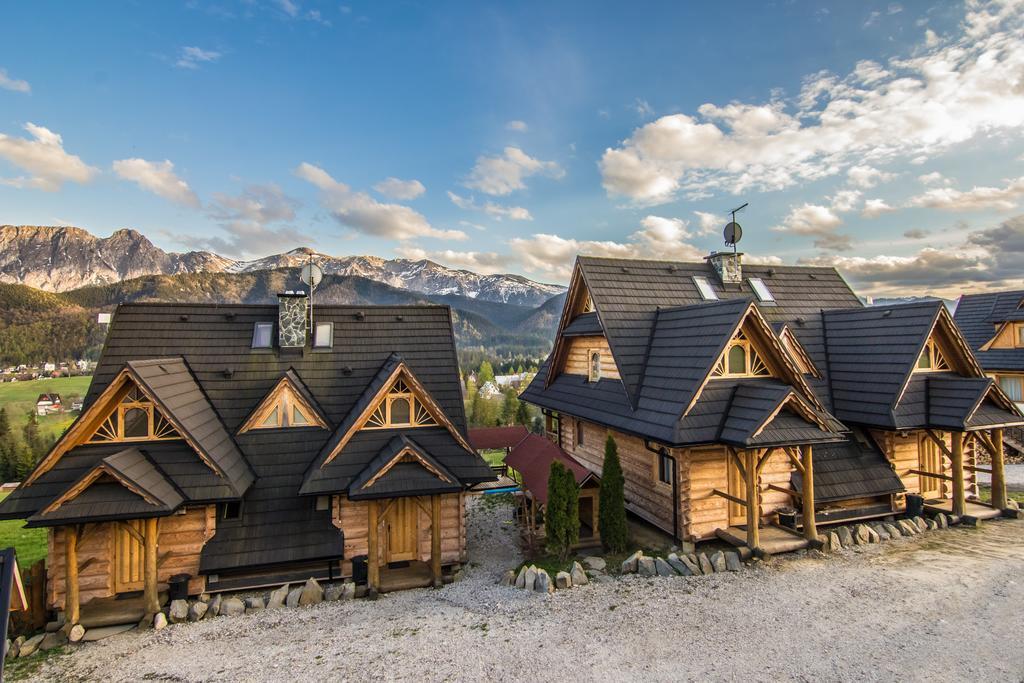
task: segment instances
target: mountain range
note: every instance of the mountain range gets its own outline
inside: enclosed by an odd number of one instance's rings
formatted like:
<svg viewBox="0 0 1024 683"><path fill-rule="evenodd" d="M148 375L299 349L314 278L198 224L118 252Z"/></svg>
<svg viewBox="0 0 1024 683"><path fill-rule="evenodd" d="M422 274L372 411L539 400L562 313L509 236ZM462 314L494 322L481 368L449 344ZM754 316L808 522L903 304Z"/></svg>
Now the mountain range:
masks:
<svg viewBox="0 0 1024 683"><path fill-rule="evenodd" d="M233 260L208 251L168 252L157 247L144 235L132 229L120 229L104 239L76 227L2 225L0 229L0 282L20 284L51 292L64 292L88 286L109 284L149 275L172 275L206 273L229 273L240 274L300 267L312 259L329 275L358 277L430 296L456 296L488 302L536 307L565 290L563 286L536 282L515 274L482 275L466 270L452 269L428 260L386 259L374 256L330 256L303 246L284 253L249 261Z"/></svg>

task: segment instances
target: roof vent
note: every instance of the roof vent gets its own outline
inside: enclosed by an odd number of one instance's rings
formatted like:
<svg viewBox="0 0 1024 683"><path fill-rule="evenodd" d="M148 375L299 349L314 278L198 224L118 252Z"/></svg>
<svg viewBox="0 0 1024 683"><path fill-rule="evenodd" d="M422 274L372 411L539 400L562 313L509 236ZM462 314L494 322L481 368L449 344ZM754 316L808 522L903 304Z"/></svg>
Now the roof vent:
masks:
<svg viewBox="0 0 1024 683"><path fill-rule="evenodd" d="M769 277L773 277L777 274L775 273L777 272L775 268L769 268L767 272L767 276Z"/></svg>
<svg viewBox="0 0 1024 683"><path fill-rule="evenodd" d="M806 323L805 317L796 317L795 322L798 326L803 327Z"/></svg>
<svg viewBox="0 0 1024 683"><path fill-rule="evenodd" d="M236 316L236 312L228 311L230 312L225 312L225 318L230 321L234 320Z"/></svg>
<svg viewBox="0 0 1024 683"><path fill-rule="evenodd" d="M397 321L404 321L404 315L397 315L396 318Z"/></svg>
<svg viewBox="0 0 1024 683"><path fill-rule="evenodd" d="M882 317L888 317L892 314L892 310L891 309L887 309L889 310L885 310L882 314Z"/></svg>
<svg viewBox="0 0 1024 683"><path fill-rule="evenodd" d="M185 314L183 314L179 316L179 317L181 321L188 321L189 319L189 315Z"/></svg>
<svg viewBox="0 0 1024 683"><path fill-rule="evenodd" d="M356 320L361 321L365 320L365 313L362 311L357 311L354 316Z"/></svg>
<svg viewBox="0 0 1024 683"><path fill-rule="evenodd" d="M629 269L627 267L623 266L622 265L621 270L624 273L628 273L629 271Z"/></svg>
<svg viewBox="0 0 1024 683"><path fill-rule="evenodd" d="M343 366L341 370L343 375L349 376L353 373L353 369L350 366L347 365Z"/></svg>
<svg viewBox="0 0 1024 683"><path fill-rule="evenodd" d="M813 273L809 273L809 278L813 280L817 280L817 276Z"/></svg>
<svg viewBox="0 0 1024 683"><path fill-rule="evenodd" d="M223 377L230 379L233 375L235 371L231 368L229 367L224 369L223 368L222 373Z"/></svg>

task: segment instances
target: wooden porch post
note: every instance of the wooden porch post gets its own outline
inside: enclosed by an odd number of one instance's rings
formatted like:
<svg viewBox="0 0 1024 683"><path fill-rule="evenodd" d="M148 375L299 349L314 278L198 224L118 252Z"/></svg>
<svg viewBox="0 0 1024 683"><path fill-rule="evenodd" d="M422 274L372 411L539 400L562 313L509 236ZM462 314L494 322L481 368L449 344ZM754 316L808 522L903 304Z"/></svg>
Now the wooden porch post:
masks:
<svg viewBox="0 0 1024 683"><path fill-rule="evenodd" d="M145 620L150 620L160 611L160 607L157 586L157 579L158 569L157 565L158 549L158 518L146 518L144 525L144 588Z"/></svg>
<svg viewBox="0 0 1024 683"><path fill-rule="evenodd" d="M438 494L431 496L431 568L434 587L440 587L442 584L441 567L441 498Z"/></svg>
<svg viewBox="0 0 1024 683"><path fill-rule="evenodd" d="M758 485L758 474L757 470L758 460L756 451L752 449L744 450L745 460L744 467L746 495L747 501L746 507L747 537L747 545L753 551L760 547L759 529L760 511Z"/></svg>
<svg viewBox="0 0 1024 683"><path fill-rule="evenodd" d="M77 548L78 542L78 529L76 525L70 525L65 527L66 574L65 581L65 621L70 627L79 623L80 617L80 609Z"/></svg>
<svg viewBox="0 0 1024 683"><path fill-rule="evenodd" d="M367 578L370 589L377 590L379 582L379 537L378 500L370 500L368 503L368 543Z"/></svg>
<svg viewBox="0 0 1024 683"><path fill-rule="evenodd" d="M998 428L991 431L991 439L994 447L991 453L991 503L995 509L1005 509L1007 504L1004 464L1003 428Z"/></svg>
<svg viewBox="0 0 1024 683"><path fill-rule="evenodd" d="M951 432L952 444L952 462L953 492L952 511L954 515L960 516L964 516L966 506L963 461L963 447L964 433L957 431Z"/></svg>
<svg viewBox="0 0 1024 683"><path fill-rule="evenodd" d="M803 524L804 535L807 540L814 541L818 539L815 514L812 445L801 445L801 460L803 465L802 482Z"/></svg>

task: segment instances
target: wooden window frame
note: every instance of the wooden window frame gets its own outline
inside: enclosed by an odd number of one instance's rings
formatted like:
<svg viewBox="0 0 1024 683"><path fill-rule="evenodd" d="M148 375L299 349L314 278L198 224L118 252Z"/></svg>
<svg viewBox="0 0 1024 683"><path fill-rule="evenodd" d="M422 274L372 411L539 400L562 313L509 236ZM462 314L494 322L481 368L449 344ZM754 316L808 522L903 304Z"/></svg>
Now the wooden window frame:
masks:
<svg viewBox="0 0 1024 683"><path fill-rule="evenodd" d="M584 447L585 437L584 421L577 418L575 421L574 446L576 448Z"/></svg>
<svg viewBox="0 0 1024 683"><path fill-rule="evenodd" d="M675 477L674 464L674 459L667 453L659 452L655 460L654 475L655 481L660 485L672 487Z"/></svg>
<svg viewBox="0 0 1024 683"><path fill-rule="evenodd" d="M438 426L438 423L424 404L416 395L410 386L399 378L373 411L363 428L367 429L414 428ZM399 399L408 400L410 421L401 423L394 422L392 416L392 404Z"/></svg>
<svg viewBox="0 0 1024 683"><path fill-rule="evenodd" d="M1016 322L1013 326L1013 338L1014 348L1024 348L1024 323Z"/></svg>
<svg viewBox="0 0 1024 683"><path fill-rule="evenodd" d="M334 322L315 322L313 330L313 348L319 350L333 349L334 331ZM321 328L325 328L329 330L327 334L328 338L326 343L318 343L319 339L319 331Z"/></svg>
<svg viewBox="0 0 1024 683"><path fill-rule="evenodd" d="M273 348L273 336L274 322L258 321L253 324L253 332L251 348L263 350ZM265 328L269 328L268 341L267 345L257 345L257 338L260 330Z"/></svg>
<svg viewBox="0 0 1024 683"><path fill-rule="evenodd" d="M944 354L933 339L929 339L926 343L925 347L915 363L914 372L930 373L935 372L948 372L953 370ZM928 367L920 367L921 360L927 357L928 361Z"/></svg>
<svg viewBox="0 0 1024 683"><path fill-rule="evenodd" d="M102 420L85 442L98 444L107 443L179 440L183 438L171 422L145 395L136 385L131 384L119 401ZM147 434L140 436L125 436L125 424L124 417L127 412L136 409L143 410L147 415ZM102 434L109 438L96 438Z"/></svg>
<svg viewBox="0 0 1024 683"><path fill-rule="evenodd" d="M242 431L274 429L293 429L315 427L322 427L321 420L306 407L302 401L296 400L291 389L281 390L276 400L269 403L265 406L248 421L246 428ZM293 423L292 410L296 410L306 418L306 423ZM276 411L278 420L276 425L265 425L264 423L269 416Z"/></svg>
<svg viewBox="0 0 1024 683"><path fill-rule="evenodd" d="M711 378L762 377L769 377L773 376L770 368L748 338L740 332L728 345L712 371ZM729 357L732 350L737 347L744 348L745 366L745 371L740 373L731 372L729 368Z"/></svg>
<svg viewBox="0 0 1024 683"><path fill-rule="evenodd" d="M218 523L224 522L229 523L236 523L241 521L243 514L244 501L238 500L236 501L227 501L217 504L217 519ZM237 505L237 514L233 516L227 517L229 506Z"/></svg>
<svg viewBox="0 0 1024 683"><path fill-rule="evenodd" d="M602 353L600 349L594 348L587 349L588 367L588 382L595 383L601 379L602 373ZM594 362L596 357L597 363L596 372Z"/></svg>

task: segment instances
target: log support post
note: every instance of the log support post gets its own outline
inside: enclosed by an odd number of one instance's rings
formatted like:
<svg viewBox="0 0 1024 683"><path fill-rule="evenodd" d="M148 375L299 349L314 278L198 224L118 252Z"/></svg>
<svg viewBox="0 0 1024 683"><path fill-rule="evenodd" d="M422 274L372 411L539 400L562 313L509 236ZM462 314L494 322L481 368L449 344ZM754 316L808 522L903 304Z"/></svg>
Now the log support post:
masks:
<svg viewBox="0 0 1024 683"><path fill-rule="evenodd" d="M431 498L431 569L434 587L440 587L442 584L441 565L441 499L440 495L433 495Z"/></svg>
<svg viewBox="0 0 1024 683"><path fill-rule="evenodd" d="M760 508L758 480L758 460L756 451L748 448L744 453L744 466L746 502L747 544L751 551L758 551L760 547L759 525L760 517Z"/></svg>
<svg viewBox="0 0 1024 683"><path fill-rule="evenodd" d="M65 526L65 562L66 566L65 587L65 621L70 627L79 623L80 617L80 605L78 567L78 541L79 531L76 525Z"/></svg>
<svg viewBox="0 0 1024 683"><path fill-rule="evenodd" d="M147 518L144 523L144 588L145 620L151 622L153 618L160 610L160 606L157 586L158 562L158 518Z"/></svg>
<svg viewBox="0 0 1024 683"><path fill-rule="evenodd" d="M815 513L812 445L804 445L800 447L801 453L801 461L803 466L802 481L803 529L805 538L813 543L818 541Z"/></svg>
<svg viewBox="0 0 1024 683"><path fill-rule="evenodd" d="M379 531L378 500L369 500L368 505L368 548L367 571L367 578L370 590L376 591L379 586Z"/></svg>
<svg viewBox="0 0 1024 683"><path fill-rule="evenodd" d="M952 513L960 518L965 514L966 504L964 477L964 461L963 457L964 445L964 432L955 431L951 433L952 447L951 453L953 485Z"/></svg>
<svg viewBox="0 0 1024 683"><path fill-rule="evenodd" d="M998 428L991 431L992 450L991 448L991 503L994 508L1001 510L1007 508L1007 496L1005 479L1004 458L1003 429Z"/></svg>

